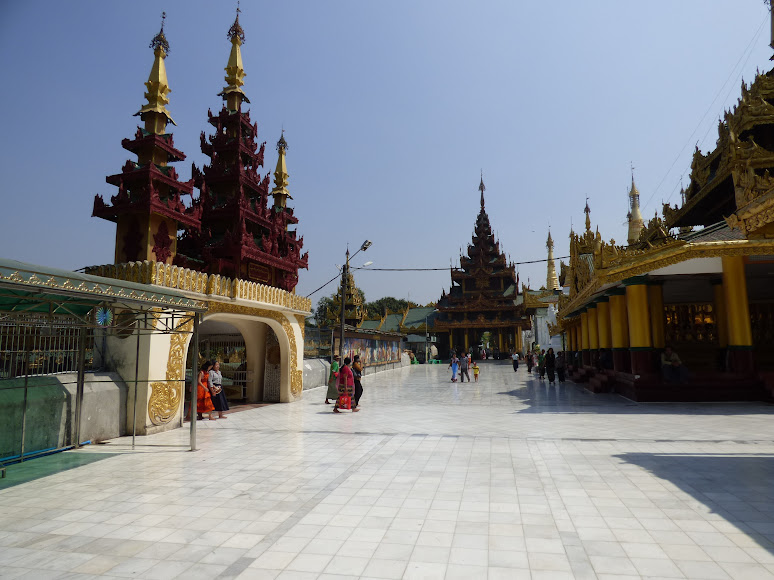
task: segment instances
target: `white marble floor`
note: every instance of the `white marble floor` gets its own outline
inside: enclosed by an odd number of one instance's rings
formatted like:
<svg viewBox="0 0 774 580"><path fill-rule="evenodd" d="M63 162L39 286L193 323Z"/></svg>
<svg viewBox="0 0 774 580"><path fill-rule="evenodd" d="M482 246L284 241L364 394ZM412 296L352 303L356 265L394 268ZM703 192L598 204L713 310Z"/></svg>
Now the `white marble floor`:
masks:
<svg viewBox="0 0 774 580"><path fill-rule="evenodd" d="M446 367L425 365L366 376L362 412L334 415L324 403L324 388L306 391L302 402L234 413L225 420L198 422L199 452L164 446L186 443L187 429L141 439L150 446L131 453L124 439L59 456L58 462L74 458L79 466L13 485L13 474L0 482L0 578L5 578L294 579L477 579L646 578L737 579L774 578L774 406L763 404L636 404L614 395L591 395L571 383L551 387L506 364L484 363L479 384L450 383ZM40 458L25 467L46 466Z"/></svg>

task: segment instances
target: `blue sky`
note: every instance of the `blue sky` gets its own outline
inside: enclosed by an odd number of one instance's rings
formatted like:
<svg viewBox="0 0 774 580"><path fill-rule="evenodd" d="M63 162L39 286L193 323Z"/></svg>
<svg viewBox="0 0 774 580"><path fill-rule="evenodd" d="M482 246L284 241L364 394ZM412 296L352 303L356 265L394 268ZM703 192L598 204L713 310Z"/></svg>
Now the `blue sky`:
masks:
<svg viewBox="0 0 774 580"><path fill-rule="evenodd" d="M695 143L705 150L714 146L718 116L738 99L740 82L769 67L768 10L761 0L694 0L638 2L589 0L583 2L319 1L256 2L244 0L241 19L247 38L242 50L252 117L267 144L266 172L273 171L281 127L286 130L290 187L311 267L301 273L297 291L304 296L335 275L346 248L371 238L373 246L352 265L371 259L374 267L449 267L470 240L478 207L478 175L483 168L488 214L505 252L515 261L544 258L546 233L550 224L560 257L567 254L570 223L582 228L586 195L603 238L625 241L626 194L632 161L647 220L665 199L677 202L681 175L686 180ZM134 133L153 56L148 44L159 28L161 10L167 13L165 30L172 49L167 63L175 143L189 158L176 166L183 180L190 177L190 162L203 165L198 133L208 130L207 109L218 110L229 47L226 34L235 14L228 2L172 1L161 2L0 2L0 62L5 88L0 94L4 133L0 146L0 192L5 210L0 231L1 257L73 269L113 261L114 224L90 217L94 194L114 195L104 176L116 173L130 156L119 143ZM449 270L424 273L359 272L355 280L370 300L385 296L407 297L422 303L437 299L450 282ZM537 287L545 282L545 264L519 267L521 279ZM314 297L334 292L333 284Z"/></svg>

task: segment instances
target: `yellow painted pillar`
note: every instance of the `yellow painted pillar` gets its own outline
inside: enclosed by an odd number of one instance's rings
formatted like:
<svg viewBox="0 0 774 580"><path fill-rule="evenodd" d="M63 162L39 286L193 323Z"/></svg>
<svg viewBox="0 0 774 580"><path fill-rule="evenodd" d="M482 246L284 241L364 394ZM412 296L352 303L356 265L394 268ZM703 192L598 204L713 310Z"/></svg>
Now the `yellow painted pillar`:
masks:
<svg viewBox="0 0 774 580"><path fill-rule="evenodd" d="M498 338L499 350L502 354L504 352L503 335L502 330L498 330Z"/></svg>
<svg viewBox="0 0 774 580"><path fill-rule="evenodd" d="M653 372L651 327L648 303L648 292L647 279L642 277L625 280L627 313L629 328L629 338L632 372L636 375L647 374Z"/></svg>
<svg viewBox="0 0 774 580"><path fill-rule="evenodd" d="M599 354L598 352L599 346L598 315L597 304L593 301L588 307L589 341L590 364L596 368Z"/></svg>
<svg viewBox="0 0 774 580"><path fill-rule="evenodd" d="M585 309L580 313L581 323L581 341L582 359L584 364L587 365L591 363L590 359L589 342L589 329L588 314Z"/></svg>
<svg viewBox="0 0 774 580"><path fill-rule="evenodd" d="M581 352L583 348L582 345L582 329L580 317L577 317L574 330L575 334L575 349L577 352Z"/></svg>
<svg viewBox="0 0 774 580"><path fill-rule="evenodd" d="M568 319L566 329L567 327L568 345L568 350L573 352L574 348L574 327Z"/></svg>
<svg viewBox="0 0 774 580"><path fill-rule="evenodd" d="M715 321L717 338L719 347L725 349L728 345L728 324L725 293L721 279L712 280L714 299L713 310Z"/></svg>
<svg viewBox="0 0 774 580"><path fill-rule="evenodd" d="M449 344L450 350L453 350L454 349L453 338L453 331L451 328L449 331Z"/></svg>
<svg viewBox="0 0 774 580"><path fill-rule="evenodd" d="M734 372L748 375L754 371L752 351L753 347L750 312L747 291L744 258L740 256L722 257L723 279L723 287L727 314L729 361Z"/></svg>
<svg viewBox="0 0 774 580"><path fill-rule="evenodd" d="M602 297L597 300L597 312L598 334L599 348L609 349L612 347L611 336L610 306L608 297Z"/></svg>
<svg viewBox="0 0 774 580"><path fill-rule="evenodd" d="M665 346L665 328L663 294L663 283L651 283L648 287L648 295L651 324L652 346L656 349L663 349Z"/></svg>
<svg viewBox="0 0 774 580"><path fill-rule="evenodd" d="M465 351L466 353L469 349L469 333L468 329L464 329L464 342Z"/></svg>
<svg viewBox="0 0 774 580"><path fill-rule="evenodd" d="M611 325L611 341L613 356L614 370L621 372L629 372L631 368L631 362L629 352L629 330L627 308L625 290L622 288L615 288L609 292L609 301Z"/></svg>

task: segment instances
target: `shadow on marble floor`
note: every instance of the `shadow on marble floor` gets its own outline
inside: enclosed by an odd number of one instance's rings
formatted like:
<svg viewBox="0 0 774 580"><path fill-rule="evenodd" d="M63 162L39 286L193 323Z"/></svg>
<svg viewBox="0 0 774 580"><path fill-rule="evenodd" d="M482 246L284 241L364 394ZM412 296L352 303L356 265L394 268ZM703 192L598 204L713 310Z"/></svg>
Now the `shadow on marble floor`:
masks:
<svg viewBox="0 0 774 580"><path fill-rule="evenodd" d="M11 464L6 466L6 477L0 480L0 490L5 489L28 482L99 461L121 454L104 452L98 453L87 453L75 451L65 451L41 457L32 458L20 463Z"/></svg>
<svg viewBox="0 0 774 580"><path fill-rule="evenodd" d="M666 415L671 414L719 415L774 414L774 405L762 402L744 402L672 403L639 403L614 393L592 393L581 386L570 381L562 383L557 382L553 385L528 375L524 384L510 391L500 391L497 395L506 395L518 398L526 407L515 412L520 413L576 413L625 414L629 413Z"/></svg>
<svg viewBox="0 0 774 580"><path fill-rule="evenodd" d="M627 463L639 466L655 476L677 488L705 506L711 513L721 517L727 524L753 539L762 548L774 554L774 456L770 454L743 453L737 454L690 453L686 454L644 453L622 453L614 457ZM653 500L660 509L673 509L684 510L686 517L691 506L682 500ZM733 528L722 526L727 534ZM701 513L696 513L696 521L702 518ZM677 517L671 517L672 521L682 519Z"/></svg>

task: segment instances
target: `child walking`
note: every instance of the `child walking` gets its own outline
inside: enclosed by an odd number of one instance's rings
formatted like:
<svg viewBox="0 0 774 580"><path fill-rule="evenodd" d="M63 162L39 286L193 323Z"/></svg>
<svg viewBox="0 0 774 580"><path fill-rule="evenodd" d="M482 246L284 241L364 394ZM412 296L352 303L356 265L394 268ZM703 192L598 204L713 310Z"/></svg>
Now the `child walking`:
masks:
<svg viewBox="0 0 774 580"><path fill-rule="evenodd" d="M475 361L474 363L473 361L472 368L474 376L474 381L478 383L480 368Z"/></svg>

